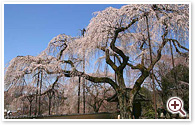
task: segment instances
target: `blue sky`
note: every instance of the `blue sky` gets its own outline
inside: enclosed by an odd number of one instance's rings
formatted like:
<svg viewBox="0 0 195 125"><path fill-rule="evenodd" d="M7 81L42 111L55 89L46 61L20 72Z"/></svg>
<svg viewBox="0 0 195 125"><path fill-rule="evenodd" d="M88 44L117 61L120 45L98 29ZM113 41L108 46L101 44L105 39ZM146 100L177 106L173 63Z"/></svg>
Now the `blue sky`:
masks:
<svg viewBox="0 0 195 125"><path fill-rule="evenodd" d="M123 5L119 4L80 4L60 4L62 5L56 4L5 4L4 7L4 62L5 64L15 57L19 55L21 56L30 55L36 56L37 55L46 48L48 43L51 39L59 34L64 33L68 35L75 36L80 35L79 29L86 27L89 23L90 19L93 17L92 13L97 11L101 11L110 6L117 8L119 8Z"/></svg>

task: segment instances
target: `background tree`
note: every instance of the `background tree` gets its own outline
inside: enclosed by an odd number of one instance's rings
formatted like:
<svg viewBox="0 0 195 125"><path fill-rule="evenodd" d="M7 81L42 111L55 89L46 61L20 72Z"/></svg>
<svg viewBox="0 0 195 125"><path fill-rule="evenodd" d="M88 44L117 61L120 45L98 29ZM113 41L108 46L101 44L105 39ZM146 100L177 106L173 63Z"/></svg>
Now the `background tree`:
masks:
<svg viewBox="0 0 195 125"><path fill-rule="evenodd" d="M87 104L94 109L92 110L97 113L97 111L98 113L101 107L104 103L108 97L113 96L111 95L112 91L111 93L112 90L110 86L108 87L104 84L98 84L88 83L88 85L86 87L87 93L86 93L88 96L88 100L86 100Z"/></svg>
<svg viewBox="0 0 195 125"><path fill-rule="evenodd" d="M157 65L158 69L156 71L156 75L155 73L157 84L158 82L158 87L157 89L159 94L162 101L161 105L165 110L166 106L166 102L168 99L169 98L173 96L178 96L183 99L184 103L184 108L187 112L189 109L189 72L188 61L186 61L188 57L188 56L179 55L175 55L174 62L175 60L175 67L174 67L171 65L170 64L172 63L170 59L171 57L166 55L163 58ZM176 84L175 79L177 79L177 83Z"/></svg>

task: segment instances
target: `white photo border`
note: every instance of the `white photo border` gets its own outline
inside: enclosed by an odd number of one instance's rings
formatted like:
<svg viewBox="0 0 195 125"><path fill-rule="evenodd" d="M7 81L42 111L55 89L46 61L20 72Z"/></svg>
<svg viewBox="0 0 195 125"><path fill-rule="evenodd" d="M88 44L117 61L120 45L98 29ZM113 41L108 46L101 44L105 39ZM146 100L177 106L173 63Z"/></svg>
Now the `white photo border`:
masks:
<svg viewBox="0 0 195 125"><path fill-rule="evenodd" d="M183 121L191 121L192 113L192 90L191 92L192 86L192 79L191 75L192 71L191 65L192 67L192 60L191 41L192 43L191 33L192 29L191 28L192 20L191 15L192 17L191 8L191 2L182 2L184 1L178 2L172 2L168 1L164 2L154 2L146 1L142 2L137 0L138 1L134 2L129 0L118 1L110 0L104 1L106 0L92 1L74 1L76 0L68 1L63 1L58 2L52 1L51 0L39 2L40 1L36 0L36 2L23 1L19 2L14 0L10 1L11 2L3 0L1 5L2 9L1 15L2 17L1 22L2 29L1 27L2 34L1 32L2 37L1 48L1 77L0 75L1 83L1 117L2 121L112 121L116 122L127 121L157 121L155 122L164 121L178 121L176 122ZM5 119L3 114L4 112L4 5L7 4L155 4L189 4L189 16L190 14L189 21L189 27L190 25L189 32L189 119Z"/></svg>

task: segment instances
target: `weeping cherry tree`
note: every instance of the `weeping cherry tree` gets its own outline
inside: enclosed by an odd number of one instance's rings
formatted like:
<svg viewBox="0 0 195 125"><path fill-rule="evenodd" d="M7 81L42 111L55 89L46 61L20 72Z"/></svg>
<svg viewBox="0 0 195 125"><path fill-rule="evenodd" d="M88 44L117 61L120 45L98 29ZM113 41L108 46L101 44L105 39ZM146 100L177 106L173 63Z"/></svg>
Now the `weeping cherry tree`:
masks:
<svg viewBox="0 0 195 125"><path fill-rule="evenodd" d="M6 85L8 86L25 75L33 72L38 69L42 70L48 74L55 74L58 78L63 77L81 77L94 83L107 83L115 90L118 96L121 119L132 118L133 104L135 97L145 79L149 76L156 63L161 59L162 51L166 47L168 42L171 42L177 49L181 49L180 52L189 51L186 47L189 39L189 5L185 4L133 4L129 5L125 5L118 9L111 7L107 8L103 11L95 12L93 17L87 27L84 36L72 37L65 34L61 34L53 38L49 43L47 48L39 55L35 57L31 56L17 57L11 61L6 71L5 80ZM107 64L110 71L116 74L116 81L114 78L107 76L96 76L90 75L91 73L82 71L82 63L84 60L91 63L95 61L96 59L101 61L102 64ZM140 73L136 76L132 90L130 92L126 92L127 84L125 80L124 71L127 67L131 70L138 70ZM113 60L115 56L116 61ZM86 66L85 69L90 68Z"/></svg>

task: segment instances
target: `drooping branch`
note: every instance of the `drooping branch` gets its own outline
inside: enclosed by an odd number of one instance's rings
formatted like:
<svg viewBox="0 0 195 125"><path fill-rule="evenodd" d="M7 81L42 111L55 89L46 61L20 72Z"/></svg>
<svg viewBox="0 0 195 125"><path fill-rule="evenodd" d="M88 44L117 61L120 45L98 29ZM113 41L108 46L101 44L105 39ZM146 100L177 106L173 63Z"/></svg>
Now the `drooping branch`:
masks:
<svg viewBox="0 0 195 125"><path fill-rule="evenodd" d="M121 59L118 54L114 53L109 53L110 56L115 56L118 60L121 65L121 62L122 64ZM106 52L106 46L99 47L98 45L97 49L98 48L104 52Z"/></svg>
<svg viewBox="0 0 195 125"><path fill-rule="evenodd" d="M105 52L106 56L106 63L110 65L114 71L118 71L117 70L118 66L117 68L116 64L114 64L114 63L110 58L109 51L108 48Z"/></svg>
<svg viewBox="0 0 195 125"><path fill-rule="evenodd" d="M127 58L127 57L123 52L123 51L116 47L115 44L117 38L119 33L126 30L127 29L131 26L137 21L138 21L138 18L134 19L133 19L131 23L126 27L122 27L115 30L113 39L112 40L110 44L111 49L118 54L123 58L123 60Z"/></svg>
<svg viewBox="0 0 195 125"><path fill-rule="evenodd" d="M171 40L174 42L176 42L179 47L187 51L189 51L189 49L181 45L177 40L173 39Z"/></svg>
<svg viewBox="0 0 195 125"><path fill-rule="evenodd" d="M150 72L153 68L156 63L160 60L161 56L161 54L162 50L168 41L165 37L167 36L168 32L168 26L164 21L163 24L165 27L164 34L160 37L162 38L162 42L157 51L157 55L155 59L154 57L154 60L152 60L148 68L145 69L141 64L136 65L138 66L134 66L132 64L128 64L128 65L137 69L140 69L142 73L136 81L134 86L131 92L132 97L131 97L130 101L133 102L135 96L140 89L141 87L141 85L148 76L149 76ZM142 66L142 68L140 67L139 66Z"/></svg>
<svg viewBox="0 0 195 125"><path fill-rule="evenodd" d="M138 19L137 17L135 20L134 18L130 24L129 23L127 27L122 27L115 30L113 39L112 40L110 44L110 48L115 52L121 56L123 60L122 64L119 66L119 70L123 70L127 64L127 63L129 59L129 57L124 54L124 52L115 46L115 43L117 39L119 33L123 31L124 31L130 27L139 20Z"/></svg>
<svg viewBox="0 0 195 125"><path fill-rule="evenodd" d="M189 49L181 45L178 41L179 40L173 39L168 39L166 40L172 41L172 42L176 49L176 51L180 53L180 52L175 43L177 43L178 47L187 51L189 51Z"/></svg>
<svg viewBox="0 0 195 125"><path fill-rule="evenodd" d="M77 71L73 71L76 73L74 74L78 74L75 76L79 76L83 77L88 80L95 83L107 83L111 85L116 91L119 87L113 80L107 77L97 77L91 76L82 72Z"/></svg>
<svg viewBox="0 0 195 125"><path fill-rule="evenodd" d="M63 69L59 70L54 70L52 71L48 69L45 67L36 67L39 68L39 69L44 71L48 74L61 74L65 76L66 77L78 76L83 77L88 80L95 83L107 83L111 85L115 90L118 88L118 85L111 79L107 77L94 77L87 74L83 72L81 72L77 70L74 68L71 70L73 71L61 70ZM63 63L67 63L71 65L73 68L74 67L74 63L72 61L68 60L63 60ZM29 70L24 72L24 74L30 74L34 71L32 70L37 70L35 69L31 69ZM53 83L57 83L58 79L63 76L59 75L56 79L57 80Z"/></svg>
<svg viewBox="0 0 195 125"><path fill-rule="evenodd" d="M142 64L137 64L135 67L133 64L129 63L126 64L131 67L133 69L139 69L141 71L147 70L147 68Z"/></svg>
<svg viewBox="0 0 195 125"><path fill-rule="evenodd" d="M58 57L58 60L60 60L62 56L63 53L67 47L67 44L65 43L62 45L60 46L63 47L62 50L61 49Z"/></svg>
<svg viewBox="0 0 195 125"><path fill-rule="evenodd" d="M65 63L70 64L72 68L75 68L74 63L70 60L60 60L61 63Z"/></svg>
<svg viewBox="0 0 195 125"><path fill-rule="evenodd" d="M157 55L155 59L154 59L150 65L147 70L150 72L153 68L156 63L160 60L161 56L161 54L162 50L168 41L165 37L167 36L168 32L168 26L165 22L164 20L163 25L165 26L165 30L163 35L161 36L162 40L162 42L157 51Z"/></svg>
<svg viewBox="0 0 195 125"><path fill-rule="evenodd" d="M179 49L177 47L175 43L176 42L172 42L175 48L176 52L180 54L181 56L181 53ZM171 44L171 43L170 42L170 44Z"/></svg>

